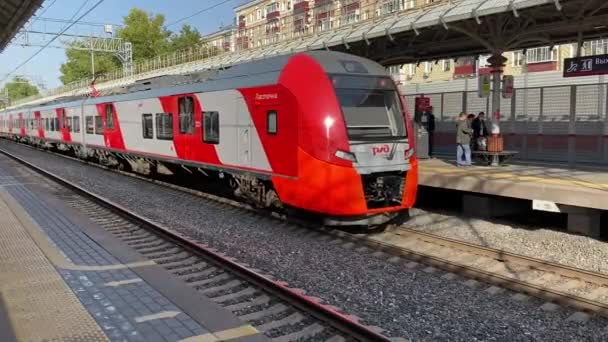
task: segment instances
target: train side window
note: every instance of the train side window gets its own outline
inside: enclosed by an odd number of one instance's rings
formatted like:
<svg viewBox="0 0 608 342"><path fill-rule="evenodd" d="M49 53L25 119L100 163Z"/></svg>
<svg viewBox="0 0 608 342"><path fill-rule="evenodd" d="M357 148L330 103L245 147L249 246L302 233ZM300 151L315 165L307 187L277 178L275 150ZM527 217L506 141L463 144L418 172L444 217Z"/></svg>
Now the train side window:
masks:
<svg viewBox="0 0 608 342"><path fill-rule="evenodd" d="M86 133L89 134L94 134L94 117L92 116L86 116L85 121L86 119Z"/></svg>
<svg viewBox="0 0 608 342"><path fill-rule="evenodd" d="M104 131L103 123L103 119L100 115L96 115L98 116L95 116L95 134L99 135L103 135L103 129Z"/></svg>
<svg viewBox="0 0 608 342"><path fill-rule="evenodd" d="M73 118L71 117L67 117L67 123L66 127L68 131L68 132L72 132Z"/></svg>
<svg viewBox="0 0 608 342"><path fill-rule="evenodd" d="M55 131L60 131L60 125L59 127L60 122L59 118L55 117L54 119L54 123Z"/></svg>
<svg viewBox="0 0 608 342"><path fill-rule="evenodd" d="M152 114L143 114L142 117L142 126L143 138L146 139L153 139L153 123Z"/></svg>
<svg viewBox="0 0 608 342"><path fill-rule="evenodd" d="M173 124L172 113L156 113L156 125L157 139L162 140L173 140Z"/></svg>
<svg viewBox="0 0 608 342"><path fill-rule="evenodd" d="M278 130L277 123L277 111L275 110L271 110L267 111L267 121L266 119L267 125L267 133L271 135L276 135Z"/></svg>
<svg viewBox="0 0 608 342"><path fill-rule="evenodd" d="M80 132L80 117L78 116L74 116L72 122L72 128L73 132L78 133Z"/></svg>
<svg viewBox="0 0 608 342"><path fill-rule="evenodd" d="M219 133L220 135L219 128L220 130L219 123L219 112L215 111L210 111L206 112L203 112L203 142L213 144L219 144Z"/></svg>
<svg viewBox="0 0 608 342"><path fill-rule="evenodd" d="M49 118L46 118L44 119L45 123L45 131L50 131L50 129Z"/></svg>
<svg viewBox="0 0 608 342"><path fill-rule="evenodd" d="M111 130L113 130L114 129L113 106L112 104L106 104L105 110L106 114L106 129Z"/></svg>
<svg viewBox="0 0 608 342"><path fill-rule="evenodd" d="M182 97L178 99L179 115L179 126L180 134L192 134L194 131L194 102L193 97L188 96L186 97Z"/></svg>

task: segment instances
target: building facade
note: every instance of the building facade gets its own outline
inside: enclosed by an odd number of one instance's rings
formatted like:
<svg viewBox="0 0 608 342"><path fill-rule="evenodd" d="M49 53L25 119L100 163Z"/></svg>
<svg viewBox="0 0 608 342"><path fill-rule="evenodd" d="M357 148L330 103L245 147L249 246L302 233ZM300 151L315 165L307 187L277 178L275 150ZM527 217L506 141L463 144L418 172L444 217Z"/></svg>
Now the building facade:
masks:
<svg viewBox="0 0 608 342"><path fill-rule="evenodd" d="M207 35L202 38L202 42L221 51L226 52L235 52L235 45L234 41L235 35L235 26L231 25L223 28L215 32L211 33Z"/></svg>

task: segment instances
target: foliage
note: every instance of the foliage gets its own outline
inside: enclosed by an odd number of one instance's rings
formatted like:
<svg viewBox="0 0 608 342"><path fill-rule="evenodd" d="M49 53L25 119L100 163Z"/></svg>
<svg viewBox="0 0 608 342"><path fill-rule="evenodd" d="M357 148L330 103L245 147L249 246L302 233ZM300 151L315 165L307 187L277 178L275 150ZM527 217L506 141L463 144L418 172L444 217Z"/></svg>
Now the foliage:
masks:
<svg viewBox="0 0 608 342"><path fill-rule="evenodd" d="M174 51L199 46L201 41L201 34L189 25L183 25L179 33L172 33L165 28L165 19L163 15L149 13L134 7L123 20L124 27L117 31L116 36L132 44L133 58L134 63ZM86 41L77 42L66 51L67 60L61 67L61 81L65 84L84 78L91 78L91 55L89 51L76 49L85 46ZM120 61L110 53L95 52L95 74L99 75L121 67Z"/></svg>
<svg viewBox="0 0 608 342"><path fill-rule="evenodd" d="M149 14L140 9L132 8L128 16L123 19L125 27L117 32L118 37L133 44L133 61L151 58L167 52L169 47L169 42L170 32L164 28L164 23L165 19L163 15L155 15Z"/></svg>
<svg viewBox="0 0 608 342"><path fill-rule="evenodd" d="M8 98L13 101L39 94L39 90L36 86L32 84L26 79L20 76L15 76L12 81L7 83L0 91L0 95L4 96L8 91Z"/></svg>
<svg viewBox="0 0 608 342"><path fill-rule="evenodd" d="M181 30L179 34L171 34L170 44L169 44L172 51L182 50L200 45L201 39L202 38L198 30L194 29L189 25L184 25Z"/></svg>

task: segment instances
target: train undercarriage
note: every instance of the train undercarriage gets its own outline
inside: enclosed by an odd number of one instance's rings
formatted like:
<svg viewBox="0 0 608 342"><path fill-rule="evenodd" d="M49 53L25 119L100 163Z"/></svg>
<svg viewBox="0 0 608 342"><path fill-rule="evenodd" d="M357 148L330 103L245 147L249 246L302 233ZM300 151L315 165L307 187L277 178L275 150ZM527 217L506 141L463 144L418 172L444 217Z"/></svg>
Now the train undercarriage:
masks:
<svg viewBox="0 0 608 342"><path fill-rule="evenodd" d="M389 224L399 224L409 218L409 210L356 217L331 217L283 205L274 189L269 179L262 179L250 173L236 171L234 172L213 167L204 167L166 161L109 150L86 147L80 144L68 144L27 137L19 137L12 140L39 148L110 168L177 185L241 202L259 210L268 211L306 221L334 227L347 227L368 232L383 231ZM362 176L366 199L370 208L378 208L390 206L400 202L404 184L403 175L387 173L370 176Z"/></svg>

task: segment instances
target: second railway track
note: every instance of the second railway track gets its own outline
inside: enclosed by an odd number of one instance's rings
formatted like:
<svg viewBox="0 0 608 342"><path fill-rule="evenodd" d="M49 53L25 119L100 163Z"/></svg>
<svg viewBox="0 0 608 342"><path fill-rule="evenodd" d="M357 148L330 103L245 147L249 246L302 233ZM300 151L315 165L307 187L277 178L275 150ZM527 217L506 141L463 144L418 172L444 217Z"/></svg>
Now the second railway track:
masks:
<svg viewBox="0 0 608 342"><path fill-rule="evenodd" d="M478 280L492 285L496 289L504 288L534 296L551 303L558 303L582 311L608 316L608 276L600 273L592 272L468 243L419 232L399 227L394 227L383 233L371 235L358 235L336 230L328 230L318 227L312 227L317 235L335 244L339 244L348 249L356 249L363 253L368 253L391 262L403 262L410 268L432 273L441 270L446 271L445 278L459 274L474 281ZM231 206L246 207L239 203L164 182L152 181L160 184L203 197L216 202L218 206ZM148 254L162 251L163 246L152 246L147 249ZM286 224L286 228L305 230L312 229L294 224ZM134 242L143 243L147 240L135 238ZM208 271L213 277L221 276ZM237 284L228 282L230 286L237 287ZM140 179L149 180L139 176L133 176ZM200 280L205 283L205 279Z"/></svg>

